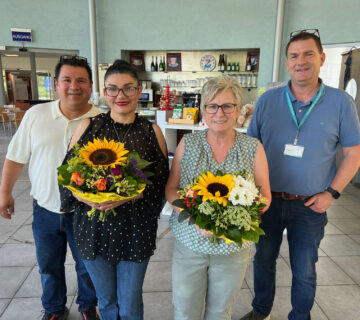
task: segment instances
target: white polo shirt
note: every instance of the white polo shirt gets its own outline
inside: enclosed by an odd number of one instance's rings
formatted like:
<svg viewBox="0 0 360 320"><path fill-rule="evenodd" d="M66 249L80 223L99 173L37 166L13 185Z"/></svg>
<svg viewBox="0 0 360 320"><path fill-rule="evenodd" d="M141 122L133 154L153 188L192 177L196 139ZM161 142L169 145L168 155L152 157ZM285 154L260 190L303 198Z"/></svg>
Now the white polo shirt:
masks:
<svg viewBox="0 0 360 320"><path fill-rule="evenodd" d="M37 200L39 205L50 211L60 213L60 197L58 185L58 178L57 169L61 164L66 154L67 148L73 134L81 119L96 116L100 112L94 107L85 114L78 118L70 120L65 117L60 110L59 104L60 99L52 102L36 105L27 111L19 127L11 141L8 147L6 158L15 162L25 164L29 162L29 175L31 183L31 190L30 195Z"/></svg>

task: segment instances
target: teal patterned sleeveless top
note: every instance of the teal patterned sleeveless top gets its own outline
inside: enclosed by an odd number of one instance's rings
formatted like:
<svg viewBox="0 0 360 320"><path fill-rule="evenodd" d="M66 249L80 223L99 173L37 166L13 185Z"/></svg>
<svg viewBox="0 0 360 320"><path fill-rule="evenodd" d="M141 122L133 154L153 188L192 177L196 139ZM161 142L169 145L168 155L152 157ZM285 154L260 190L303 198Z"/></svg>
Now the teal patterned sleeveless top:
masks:
<svg viewBox="0 0 360 320"><path fill-rule="evenodd" d="M180 163L181 172L180 185L181 190L189 184L204 171L211 171L214 175L218 169L225 173L233 173L244 169L254 178L254 159L257 149L259 141L255 138L250 137L236 131L235 143L232 148L229 150L225 160L218 164L214 158L210 146L206 140L207 130L201 130L184 136L184 153ZM189 226L187 221L180 223L178 221L178 214L173 210L170 220L170 226L177 240L184 245L194 251L203 254L220 254L225 255L239 252L241 248L233 242L226 245L225 240L221 239L215 244L210 242L209 238L201 235L193 225ZM243 248L250 246L253 242L244 242Z"/></svg>

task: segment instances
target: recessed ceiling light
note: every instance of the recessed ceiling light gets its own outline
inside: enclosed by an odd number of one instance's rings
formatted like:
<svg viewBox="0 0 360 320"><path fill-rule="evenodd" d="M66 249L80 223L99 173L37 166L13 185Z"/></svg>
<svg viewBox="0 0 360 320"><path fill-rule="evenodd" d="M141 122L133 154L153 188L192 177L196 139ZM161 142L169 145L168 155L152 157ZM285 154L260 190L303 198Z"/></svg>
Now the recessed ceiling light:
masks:
<svg viewBox="0 0 360 320"><path fill-rule="evenodd" d="M20 55L16 54L5 54L5 56L10 57L17 57Z"/></svg>

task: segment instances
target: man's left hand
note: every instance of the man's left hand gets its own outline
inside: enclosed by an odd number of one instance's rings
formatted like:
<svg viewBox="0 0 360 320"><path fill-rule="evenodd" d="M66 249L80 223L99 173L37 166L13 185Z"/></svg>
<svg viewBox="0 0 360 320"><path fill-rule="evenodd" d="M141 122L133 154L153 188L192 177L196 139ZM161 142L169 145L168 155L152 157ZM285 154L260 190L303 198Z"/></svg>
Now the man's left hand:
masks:
<svg viewBox="0 0 360 320"><path fill-rule="evenodd" d="M319 193L312 196L304 205L309 207L312 210L316 212L321 213L325 212L331 205L333 203L334 199L329 192L325 191L320 193Z"/></svg>

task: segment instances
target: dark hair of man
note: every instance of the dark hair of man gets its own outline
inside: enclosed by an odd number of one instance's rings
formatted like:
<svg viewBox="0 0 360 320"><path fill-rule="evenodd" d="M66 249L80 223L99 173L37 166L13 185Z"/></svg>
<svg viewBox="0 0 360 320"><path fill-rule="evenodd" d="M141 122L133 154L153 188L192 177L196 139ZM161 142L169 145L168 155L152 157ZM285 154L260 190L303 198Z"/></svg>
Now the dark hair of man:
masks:
<svg viewBox="0 0 360 320"><path fill-rule="evenodd" d="M137 72L135 71L134 70L128 62L123 60L118 59L114 61L114 62L107 70L104 77L104 82L110 75L115 74L128 74L132 76L133 78L137 80L137 81L139 85L139 78Z"/></svg>
<svg viewBox="0 0 360 320"><path fill-rule="evenodd" d="M90 67L88 63L84 58L84 60L76 59L74 55L74 59L60 59L55 68L55 78L58 82L58 78L60 74L62 66L65 65L76 67L81 67L85 68L88 74L89 80L91 84L92 82L92 72Z"/></svg>
<svg viewBox="0 0 360 320"><path fill-rule="evenodd" d="M312 39L314 40L316 45L318 49L320 54L324 53L323 52L323 50L320 38L316 35L311 33L305 32L301 32L290 39L286 47L286 57L288 53L288 49L291 43L297 41Z"/></svg>

